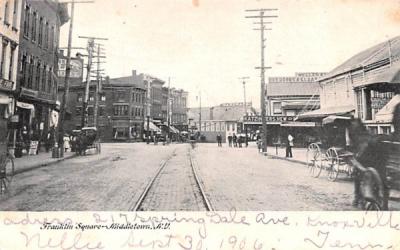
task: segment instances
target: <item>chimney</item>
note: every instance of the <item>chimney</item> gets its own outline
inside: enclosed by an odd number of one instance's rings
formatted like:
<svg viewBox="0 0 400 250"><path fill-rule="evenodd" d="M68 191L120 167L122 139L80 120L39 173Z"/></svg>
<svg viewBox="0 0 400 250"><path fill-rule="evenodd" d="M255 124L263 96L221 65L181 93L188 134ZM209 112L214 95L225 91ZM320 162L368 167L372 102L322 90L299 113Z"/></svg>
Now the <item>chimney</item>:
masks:
<svg viewBox="0 0 400 250"><path fill-rule="evenodd" d="M110 78L111 77L107 76L105 78L105 83L108 84L110 83Z"/></svg>
<svg viewBox="0 0 400 250"><path fill-rule="evenodd" d="M137 74L136 70L132 70L132 73L133 79L136 79Z"/></svg>

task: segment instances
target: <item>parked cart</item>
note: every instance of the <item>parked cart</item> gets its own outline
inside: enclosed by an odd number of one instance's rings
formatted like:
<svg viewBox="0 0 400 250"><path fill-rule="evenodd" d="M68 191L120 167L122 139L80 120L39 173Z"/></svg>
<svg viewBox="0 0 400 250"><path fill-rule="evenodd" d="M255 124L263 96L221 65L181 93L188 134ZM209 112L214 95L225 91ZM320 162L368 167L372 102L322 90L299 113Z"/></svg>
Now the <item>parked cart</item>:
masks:
<svg viewBox="0 0 400 250"><path fill-rule="evenodd" d="M93 127L84 127L79 133L77 136L75 143L76 147L76 153L80 155L86 155L87 151L91 149L95 150L96 154L100 154L101 152L101 145L98 133L97 128Z"/></svg>

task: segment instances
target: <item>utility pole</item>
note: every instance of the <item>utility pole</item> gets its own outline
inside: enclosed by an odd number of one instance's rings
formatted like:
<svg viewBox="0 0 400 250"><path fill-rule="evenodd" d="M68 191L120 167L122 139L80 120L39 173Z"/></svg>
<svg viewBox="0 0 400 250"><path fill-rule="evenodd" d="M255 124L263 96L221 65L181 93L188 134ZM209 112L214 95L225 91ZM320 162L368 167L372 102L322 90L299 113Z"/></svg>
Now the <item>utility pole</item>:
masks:
<svg viewBox="0 0 400 250"><path fill-rule="evenodd" d="M199 93L199 132L201 137L201 120L202 116L201 111L202 108L201 103L201 90Z"/></svg>
<svg viewBox="0 0 400 250"><path fill-rule="evenodd" d="M260 22L253 23L257 25L259 24L260 28L253 30L259 30L261 34L261 66L255 68L261 70L261 90L260 97L261 116L262 124L263 138L262 136L263 146L262 150L265 154L267 151L267 129L266 116L265 97L267 94L265 83L265 70L271 67L265 67L265 43L266 39L263 37L265 36L264 32L272 29L267 29L264 25L272 22L265 22L264 18L265 19L272 18L277 18L277 15L265 15L266 12L276 11L279 9L248 9L247 12L258 12L259 14L255 16L247 16L245 17L253 19L255 18L260 19Z"/></svg>
<svg viewBox="0 0 400 250"><path fill-rule="evenodd" d="M149 126L150 120L150 105L151 95L150 91L151 91L150 83L150 79L147 79L147 96L146 100L147 106L147 113L146 111L147 119L147 126L146 139L146 143L149 144L150 140L150 124Z"/></svg>
<svg viewBox="0 0 400 250"><path fill-rule="evenodd" d="M171 131L170 133L171 127L171 122L172 108L171 101L170 84L170 76L168 79L168 89L167 106L167 115L168 133L168 140L170 143L171 139Z"/></svg>
<svg viewBox="0 0 400 250"><path fill-rule="evenodd" d="M95 40L108 40L107 38L89 37L83 36L79 36L79 38L88 39L88 43L87 52L88 50L87 74L86 81L84 98L83 99L83 106L82 115L81 126L82 128L88 125L88 107L90 90L91 76L92 71L91 66L92 68L92 62L94 55ZM104 58L106 57L99 54L95 56L99 59L100 58ZM96 92L95 95L97 95L98 88L96 88ZM96 114L94 114L95 118ZM97 84L95 85L98 85L98 81Z"/></svg>
<svg viewBox="0 0 400 250"><path fill-rule="evenodd" d="M102 53L102 44L97 44L97 70L96 74L97 82L96 87L95 98L94 113L93 126L97 128L98 122L98 114L99 104L100 94L102 91L102 78L101 73L102 69L100 69L100 64L104 62L101 62L100 60L100 56Z"/></svg>
<svg viewBox="0 0 400 250"><path fill-rule="evenodd" d="M245 87L246 81L244 81L250 78L248 77L241 77L238 79L242 80L243 84L244 98L244 110L243 125L243 129L245 132L245 142L246 148L248 145L248 129L246 125L245 124L245 120L247 116L247 112L246 95L246 85Z"/></svg>
<svg viewBox="0 0 400 250"><path fill-rule="evenodd" d="M71 3L70 19L70 23L68 37L68 44L66 64L66 69L64 85L64 92L62 98L60 109L60 113L58 125L58 145L55 145L54 149L59 151L56 154L53 150L53 158L62 157L64 156L64 126L66 110L69 94L69 83L71 67L70 63L71 61L72 34L73 34L74 10L76 3L94 3L94 1L77 1L73 0L69 2L59 2L66 4Z"/></svg>

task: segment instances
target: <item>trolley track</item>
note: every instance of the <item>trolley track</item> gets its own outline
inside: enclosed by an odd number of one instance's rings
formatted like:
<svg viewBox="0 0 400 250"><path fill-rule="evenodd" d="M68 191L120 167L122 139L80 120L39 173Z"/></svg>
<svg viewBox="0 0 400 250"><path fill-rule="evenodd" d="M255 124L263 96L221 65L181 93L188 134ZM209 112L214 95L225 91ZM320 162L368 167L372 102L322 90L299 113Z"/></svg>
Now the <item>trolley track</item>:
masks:
<svg viewBox="0 0 400 250"><path fill-rule="evenodd" d="M155 174L146 186L136 202L136 203L129 208L130 211L143 211L147 210L143 208L143 205L149 197L151 192L155 192L157 188L154 183L161 178L163 178L162 174L166 169L169 165L174 157L178 157L176 153L177 149L175 149L171 155L165 160L161 162L160 166L157 170ZM194 178L193 183L195 183L197 190L192 191L200 195L193 194L193 197L200 196L204 207L206 211L213 211L213 208L209 200L206 195L204 187L198 172L196 163L192 155L192 149L189 148L187 152L188 161L190 166L184 166L186 167L190 167L190 171L194 176L188 176L184 178Z"/></svg>

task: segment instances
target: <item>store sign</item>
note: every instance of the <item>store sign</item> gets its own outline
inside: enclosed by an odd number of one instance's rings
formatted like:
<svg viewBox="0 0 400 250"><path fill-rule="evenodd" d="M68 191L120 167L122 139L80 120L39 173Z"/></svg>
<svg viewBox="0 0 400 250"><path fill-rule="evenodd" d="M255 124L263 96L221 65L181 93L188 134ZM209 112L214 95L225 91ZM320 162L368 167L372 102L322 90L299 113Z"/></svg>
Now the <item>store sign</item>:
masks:
<svg viewBox="0 0 400 250"><path fill-rule="evenodd" d="M371 108L378 110L382 109L390 100L390 98L385 98L379 97L381 98L371 98Z"/></svg>
<svg viewBox="0 0 400 250"><path fill-rule="evenodd" d="M21 95L24 96L33 98L37 98L38 96L38 91L33 90L24 88L21 88Z"/></svg>
<svg viewBox="0 0 400 250"><path fill-rule="evenodd" d="M12 81L0 78L0 89L10 91L14 89L14 82L12 82Z"/></svg>
<svg viewBox="0 0 400 250"><path fill-rule="evenodd" d="M71 65L70 78L82 78L83 72L83 64L81 60L73 59L71 59L70 64ZM66 59L59 59L58 68L58 76L61 77L65 77L66 71Z"/></svg>
<svg viewBox="0 0 400 250"><path fill-rule="evenodd" d="M52 94L44 92L39 92L38 94L38 98L44 100L53 100L53 98Z"/></svg>
<svg viewBox="0 0 400 250"><path fill-rule="evenodd" d="M296 116L266 116L266 122L285 122L294 121L295 117ZM262 121L262 120L261 116L245 116L244 118L244 122L248 122L261 123Z"/></svg>

